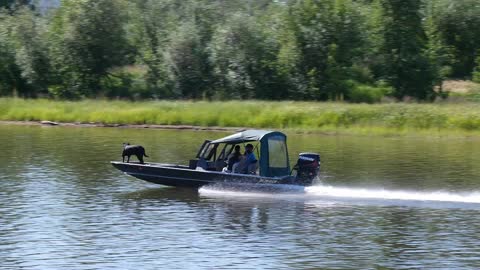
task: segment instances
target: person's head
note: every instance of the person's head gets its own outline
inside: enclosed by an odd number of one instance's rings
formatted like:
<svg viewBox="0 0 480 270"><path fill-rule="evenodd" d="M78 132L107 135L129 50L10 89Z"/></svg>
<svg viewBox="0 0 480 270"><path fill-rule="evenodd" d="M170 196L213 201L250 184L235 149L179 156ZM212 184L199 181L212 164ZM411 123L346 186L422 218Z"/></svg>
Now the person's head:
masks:
<svg viewBox="0 0 480 270"><path fill-rule="evenodd" d="M236 145L234 148L234 151L238 153L239 151L240 153L240 145Z"/></svg>
<svg viewBox="0 0 480 270"><path fill-rule="evenodd" d="M253 145L251 144L247 144L245 147L245 151L249 153L253 152Z"/></svg>

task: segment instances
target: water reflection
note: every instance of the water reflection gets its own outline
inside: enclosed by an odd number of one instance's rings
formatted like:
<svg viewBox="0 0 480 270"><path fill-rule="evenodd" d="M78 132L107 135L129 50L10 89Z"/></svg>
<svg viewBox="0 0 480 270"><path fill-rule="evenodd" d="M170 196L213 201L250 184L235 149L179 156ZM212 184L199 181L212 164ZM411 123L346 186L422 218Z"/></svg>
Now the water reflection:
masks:
<svg viewBox="0 0 480 270"><path fill-rule="evenodd" d="M280 252L284 257L277 257L275 263L292 267L298 267L298 263L307 268L313 267L346 268L356 265L366 268L383 267L398 268L402 261L408 261L415 265L435 267L439 260L438 255L448 251L462 254L470 249L478 250L472 237L477 238L474 233L477 226L467 226L471 222L477 224L478 219L466 221L462 219L462 215L471 215L479 211L446 209L440 208L436 210L426 208L393 205L385 207L347 203L334 200L312 203L310 197L297 193L278 198L271 194L257 194L237 192L236 196L225 196L217 190L210 192L207 188L199 191L165 188L129 193L124 197L147 204L140 207L149 210L155 205L164 207L169 202L184 203L187 207L183 213L188 212L194 208L195 215L192 222L201 226L199 229L223 235L236 235L232 239L255 239L247 242L255 247L259 238L264 244L259 247L265 254ZM450 254L443 260L453 267L479 266L469 262L468 253L464 261ZM332 260L323 262L309 261L313 255ZM455 221L461 221L462 229L455 228ZM451 243L447 238L456 237L457 243ZM280 250L275 249L277 241L282 244ZM266 241L268 249L263 250ZM369 247L362 250L362 246Z"/></svg>
<svg viewBox="0 0 480 270"><path fill-rule="evenodd" d="M257 193L250 191L207 189L196 190L158 187L124 175L113 169L107 161L120 159L121 142L128 141L145 145L151 159L174 163L188 161L203 139L222 137L225 133L181 131L16 127L0 126L0 141L6 146L0 160L0 255L3 268L50 269L167 269L171 268L204 269L408 269L416 268L475 269L480 267L479 205L480 153L478 140L462 140L391 138L343 137L312 135L293 135L289 137L291 160L303 149L322 153L323 185L302 191L271 192Z"/></svg>

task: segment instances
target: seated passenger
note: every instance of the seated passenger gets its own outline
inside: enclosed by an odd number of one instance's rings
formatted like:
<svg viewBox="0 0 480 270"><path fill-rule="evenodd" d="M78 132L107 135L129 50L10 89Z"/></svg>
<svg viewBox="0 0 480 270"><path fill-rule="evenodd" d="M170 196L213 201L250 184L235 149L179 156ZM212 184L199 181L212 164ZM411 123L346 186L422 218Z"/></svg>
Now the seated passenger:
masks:
<svg viewBox="0 0 480 270"><path fill-rule="evenodd" d="M232 167L232 172L234 173L243 174L247 173L248 165L247 166L246 156L242 155L239 162L235 163Z"/></svg>
<svg viewBox="0 0 480 270"><path fill-rule="evenodd" d="M232 166L232 170L234 173L247 174L256 174L257 162L258 162L253 152L253 146L252 144L248 144L245 148L245 154L242 156L240 161L236 163Z"/></svg>
<svg viewBox="0 0 480 270"><path fill-rule="evenodd" d="M256 174L257 164L258 161L257 160L253 151L254 148L252 144L247 144L245 148L245 167L243 173L250 174Z"/></svg>
<svg viewBox="0 0 480 270"><path fill-rule="evenodd" d="M234 149L234 152L230 154L227 160L227 172L231 172L233 169L233 165L241 160L241 157L242 155L240 151L240 145L236 145Z"/></svg>

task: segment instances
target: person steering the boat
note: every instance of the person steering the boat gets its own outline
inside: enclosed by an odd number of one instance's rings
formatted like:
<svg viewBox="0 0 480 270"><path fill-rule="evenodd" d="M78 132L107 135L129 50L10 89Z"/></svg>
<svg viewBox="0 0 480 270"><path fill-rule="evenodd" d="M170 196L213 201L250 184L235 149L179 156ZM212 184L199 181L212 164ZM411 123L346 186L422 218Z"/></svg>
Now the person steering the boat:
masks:
<svg viewBox="0 0 480 270"><path fill-rule="evenodd" d="M245 157L248 164L256 163L257 161L257 160L253 151L254 148L252 144L247 144L245 147Z"/></svg>
<svg viewBox="0 0 480 270"><path fill-rule="evenodd" d="M242 173L251 174L256 174L257 165L258 161L254 153L254 148L252 144L247 144L245 148L245 163L244 172Z"/></svg>

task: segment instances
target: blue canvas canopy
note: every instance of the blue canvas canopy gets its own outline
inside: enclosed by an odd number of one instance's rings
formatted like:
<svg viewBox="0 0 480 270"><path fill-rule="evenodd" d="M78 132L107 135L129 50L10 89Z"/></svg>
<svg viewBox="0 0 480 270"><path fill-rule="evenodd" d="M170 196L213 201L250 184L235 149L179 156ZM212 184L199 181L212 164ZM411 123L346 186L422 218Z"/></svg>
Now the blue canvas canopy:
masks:
<svg viewBox="0 0 480 270"><path fill-rule="evenodd" d="M231 144L235 144L259 141L260 143L260 156L258 157L259 161L260 175L267 177L276 177L290 175L290 168L288 156L288 151L286 143L286 135L278 131L256 130L246 130L211 142L213 144L218 144L222 143Z"/></svg>

